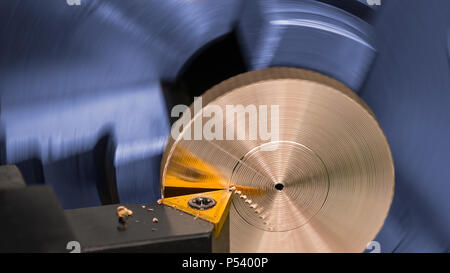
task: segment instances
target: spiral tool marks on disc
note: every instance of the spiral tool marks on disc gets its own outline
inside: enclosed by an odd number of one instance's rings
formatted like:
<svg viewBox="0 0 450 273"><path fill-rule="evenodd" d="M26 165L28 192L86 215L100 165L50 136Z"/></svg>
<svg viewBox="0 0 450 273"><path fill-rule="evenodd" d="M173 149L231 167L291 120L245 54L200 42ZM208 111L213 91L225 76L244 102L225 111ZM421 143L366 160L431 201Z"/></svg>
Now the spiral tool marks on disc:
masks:
<svg viewBox="0 0 450 273"><path fill-rule="evenodd" d="M351 90L339 82L318 73L306 70L290 68L271 68L238 75L208 90L203 97L204 109L213 104L225 109L225 105L279 105L279 139L275 141L265 140L185 140L182 134L187 134L195 119L204 118L200 115L195 116L179 138L169 140L162 161L162 185L164 193L169 176L173 187L174 168L184 175L178 177L182 188L189 180L195 186L195 179L186 178L187 172L180 172L180 155L186 163L185 168L193 168L188 162L196 162L196 166L206 166L203 177L212 177L213 188L218 187L233 192L230 213L230 250L236 252L361 252L376 235L383 224L393 196L394 178L393 162L387 141L372 112ZM242 123L249 129L250 123L237 119L236 124ZM233 124L224 121L223 131Z"/></svg>

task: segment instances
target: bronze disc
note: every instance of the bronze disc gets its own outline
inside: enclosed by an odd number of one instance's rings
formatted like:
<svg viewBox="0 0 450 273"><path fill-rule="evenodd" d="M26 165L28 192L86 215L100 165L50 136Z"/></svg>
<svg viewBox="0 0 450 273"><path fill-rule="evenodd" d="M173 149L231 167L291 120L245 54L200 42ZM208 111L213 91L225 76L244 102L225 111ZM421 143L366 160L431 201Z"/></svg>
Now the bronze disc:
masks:
<svg viewBox="0 0 450 273"><path fill-rule="evenodd" d="M205 125L209 118L197 113L183 129L177 138L170 138L163 156L161 174L163 195L168 195L168 188L179 184L178 195L184 192L217 189L229 189L234 191L230 213L230 251L235 252L362 252L382 227L392 201L394 189L394 168L389 146L384 134L375 117L366 104L352 91L340 82L315 72L293 68L269 68L262 70L245 73L227 80L212 88L203 95L203 111L220 108L225 113L229 105L278 106L279 112L278 139L249 138L229 140L185 139L200 118ZM223 133L231 126L237 128L240 124L249 132L252 125L246 117L229 122L223 114ZM270 126L272 117L269 113L264 121Z"/></svg>

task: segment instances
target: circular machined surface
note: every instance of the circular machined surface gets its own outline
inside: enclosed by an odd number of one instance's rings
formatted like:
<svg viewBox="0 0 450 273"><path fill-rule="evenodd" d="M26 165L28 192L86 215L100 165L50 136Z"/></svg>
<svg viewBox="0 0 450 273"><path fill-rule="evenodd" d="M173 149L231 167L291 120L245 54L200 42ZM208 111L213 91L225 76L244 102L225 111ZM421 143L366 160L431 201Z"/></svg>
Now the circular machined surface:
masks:
<svg viewBox="0 0 450 273"><path fill-rule="evenodd" d="M170 138L163 156L161 172L163 195L167 186L178 183L180 187L203 188L208 184L212 188L232 189L233 193L230 215L230 251L235 252L361 252L376 235L382 226L392 201L394 184L394 168L389 146L383 133L370 109L346 86L321 74L306 70L290 68L271 68L245 73L225 81L206 92L202 97L203 111L191 116L190 121L183 127L179 136ZM241 126L247 130L244 138L195 138L193 132L200 121L203 126L211 119L203 113L218 113L218 108L223 110L223 123L215 123L226 135L227 130ZM250 115L237 116L231 122L227 117L227 106L254 106L259 110L262 105L271 110L263 115L258 111L258 122L251 123ZM265 123L273 131L271 137L251 137L250 130ZM195 177L185 178L188 173L196 173Z"/></svg>
<svg viewBox="0 0 450 273"><path fill-rule="evenodd" d="M269 231L289 231L300 227L308 222L320 209L324 203L328 194L329 184L328 174L325 166L319 157L312 151L306 147L294 142L279 141L266 143L262 146L272 146L270 151L264 151L261 146L252 150L239 162L232 175L231 181L232 185L238 185L254 189L240 194L235 192L240 197L245 193L247 202L241 198L233 198L233 205L237 213L249 224L262 230ZM249 201L257 206L249 208ZM301 210L301 214L296 213ZM265 164L263 160L269 163Z"/></svg>

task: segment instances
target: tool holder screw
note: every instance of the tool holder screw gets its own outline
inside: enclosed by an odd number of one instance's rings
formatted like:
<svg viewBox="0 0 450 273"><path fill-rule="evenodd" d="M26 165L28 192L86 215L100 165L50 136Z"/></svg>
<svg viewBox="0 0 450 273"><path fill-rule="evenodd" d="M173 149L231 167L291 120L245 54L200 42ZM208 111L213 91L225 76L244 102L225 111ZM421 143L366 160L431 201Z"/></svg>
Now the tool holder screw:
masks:
<svg viewBox="0 0 450 273"><path fill-rule="evenodd" d="M212 208L216 205L216 201L214 199L207 197L196 197L189 200L188 203L191 208L199 210L206 210Z"/></svg>

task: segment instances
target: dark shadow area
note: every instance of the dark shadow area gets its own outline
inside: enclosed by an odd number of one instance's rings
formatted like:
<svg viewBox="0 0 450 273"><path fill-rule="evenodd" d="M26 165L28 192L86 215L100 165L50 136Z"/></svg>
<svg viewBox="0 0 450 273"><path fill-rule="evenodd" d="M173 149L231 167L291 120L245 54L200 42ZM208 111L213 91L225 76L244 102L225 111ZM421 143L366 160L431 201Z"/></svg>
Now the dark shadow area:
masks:
<svg viewBox="0 0 450 273"><path fill-rule="evenodd" d="M165 187L164 190L164 197L166 198L178 196L183 195L193 194L205 192L220 190L224 190L221 188L216 189L212 188L195 188L177 187Z"/></svg>
<svg viewBox="0 0 450 273"><path fill-rule="evenodd" d="M41 185L45 184L45 180L44 176L43 167L41 160L36 158L33 158L26 160L16 163L16 165L19 169L21 172L27 185Z"/></svg>
<svg viewBox="0 0 450 273"><path fill-rule="evenodd" d="M7 163L6 160L6 135L5 128L1 119L0 120L0 165L3 165ZM0 119L2 115L2 106L0 102Z"/></svg>
<svg viewBox="0 0 450 273"><path fill-rule="evenodd" d="M169 116L173 106L180 104L189 105L193 102L194 97L201 95L213 86L231 77L247 71L235 32L232 32L209 43L192 56L182 69L176 80L172 82L163 81L162 85L168 109ZM171 124L178 118L170 118Z"/></svg>
<svg viewBox="0 0 450 273"><path fill-rule="evenodd" d="M94 160L96 168L98 171L97 188L102 205L116 204L119 203L119 198L117 189L116 178L114 163L114 156L115 146L113 142L113 137L110 135L104 135L98 142L94 148L93 151Z"/></svg>

